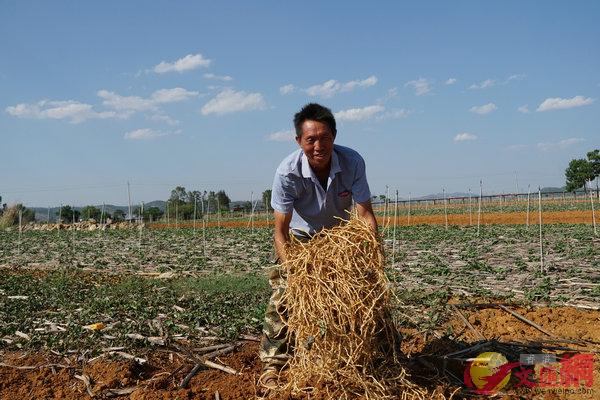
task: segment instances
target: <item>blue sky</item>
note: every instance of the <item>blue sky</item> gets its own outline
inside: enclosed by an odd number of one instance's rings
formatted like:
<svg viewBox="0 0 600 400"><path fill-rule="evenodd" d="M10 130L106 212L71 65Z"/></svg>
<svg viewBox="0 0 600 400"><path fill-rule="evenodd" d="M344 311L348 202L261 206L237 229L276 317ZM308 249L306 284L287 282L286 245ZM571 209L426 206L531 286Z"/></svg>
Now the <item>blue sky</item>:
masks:
<svg viewBox="0 0 600 400"><path fill-rule="evenodd" d="M563 185L567 161L600 146L600 2L590 1L560 2L479 1L359 2L192 2L152 1L54 2L0 1L0 142L3 164L0 170L0 194L5 202L22 202L32 205L127 203L126 181L131 181L133 202L166 199L174 185L201 190L226 190L234 200L248 199L270 186L277 163L297 147L291 139L293 113L312 100L331 107L339 121L337 143L357 149L365 158L372 194L384 193L386 184L402 196L476 189L482 177L485 193L515 191L515 173L519 188Z"/></svg>

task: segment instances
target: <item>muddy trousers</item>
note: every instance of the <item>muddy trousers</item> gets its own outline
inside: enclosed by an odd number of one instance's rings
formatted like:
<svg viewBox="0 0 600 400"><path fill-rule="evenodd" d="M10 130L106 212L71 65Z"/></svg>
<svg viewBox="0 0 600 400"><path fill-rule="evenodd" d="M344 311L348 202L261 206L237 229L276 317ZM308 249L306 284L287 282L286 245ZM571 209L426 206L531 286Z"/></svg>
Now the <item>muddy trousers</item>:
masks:
<svg viewBox="0 0 600 400"><path fill-rule="evenodd" d="M266 369L273 369L280 370L290 358L291 347L287 339L287 326L285 320L287 313L286 307L283 301L283 296L285 292L287 282L285 276L282 276L279 264L272 266L269 272L269 283L272 289L272 293L266 309L262 335L259 352L259 356Z"/></svg>

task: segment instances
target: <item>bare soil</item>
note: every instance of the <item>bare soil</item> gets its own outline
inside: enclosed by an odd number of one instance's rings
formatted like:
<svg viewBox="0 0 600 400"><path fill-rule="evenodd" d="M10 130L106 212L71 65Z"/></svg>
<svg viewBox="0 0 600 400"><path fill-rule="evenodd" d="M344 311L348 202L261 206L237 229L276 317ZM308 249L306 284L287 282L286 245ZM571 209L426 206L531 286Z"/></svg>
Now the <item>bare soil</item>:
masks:
<svg viewBox="0 0 600 400"><path fill-rule="evenodd" d="M75 356L61 356L46 352L33 353L19 352L0 352L0 399L80 399L91 398L83 381L74 377L84 375L90 378L89 390L97 399L111 396L110 389L132 388L132 392L118 397L125 399L214 399L217 391L222 400L255 398L257 388L256 383L260 374L261 364L257 356L258 346L257 342L245 342L236 352L220 357L215 361L239 371L239 375L231 375L221 371L209 369L201 370L185 389L177 387L192 366L176 354L165 350L150 350L145 354L135 354L149 360L145 365L139 365L132 361L106 357L85 362ZM456 313L443 324L433 331L421 332L411 328L401 329L405 338L402 344L402 350L407 357L407 366L416 382L432 390L441 386L448 396L459 386L444 377L442 363L435 362L435 357L447 354L481 341L481 335L488 341L529 343L534 342L552 343L556 346L566 346L573 350L590 353L600 351L600 312L569 307L511 308L538 325L556 337L550 337L499 308L481 306L481 308L458 307L472 326L472 330ZM594 377L593 392L581 395L548 393L540 395L506 394L504 398L542 398L546 399L569 398L600 398L600 361L596 353L594 361ZM424 356L439 369L437 378L431 370L412 361ZM455 398L464 398L467 394L463 391L455 393ZM566 350L553 350L557 355ZM21 369L17 367L33 367L28 369Z"/></svg>

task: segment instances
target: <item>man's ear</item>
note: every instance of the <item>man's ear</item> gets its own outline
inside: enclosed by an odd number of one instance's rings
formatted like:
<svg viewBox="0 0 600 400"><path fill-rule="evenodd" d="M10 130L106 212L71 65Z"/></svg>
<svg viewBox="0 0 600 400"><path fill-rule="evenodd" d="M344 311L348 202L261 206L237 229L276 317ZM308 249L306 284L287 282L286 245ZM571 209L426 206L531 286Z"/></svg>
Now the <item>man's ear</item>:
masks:
<svg viewBox="0 0 600 400"><path fill-rule="evenodd" d="M301 136L296 135L295 138L296 141L299 146L301 146Z"/></svg>

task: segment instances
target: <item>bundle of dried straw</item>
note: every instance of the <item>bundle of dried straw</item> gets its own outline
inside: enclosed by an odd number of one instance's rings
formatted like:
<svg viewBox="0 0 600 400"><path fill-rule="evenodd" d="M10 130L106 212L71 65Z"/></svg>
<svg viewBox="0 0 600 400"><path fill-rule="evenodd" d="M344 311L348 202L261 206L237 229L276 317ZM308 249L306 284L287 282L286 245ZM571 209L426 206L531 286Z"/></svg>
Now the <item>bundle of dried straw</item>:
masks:
<svg viewBox="0 0 600 400"><path fill-rule="evenodd" d="M284 298L287 308L288 337L294 348L294 355L288 363L286 392L293 395L306 394L316 398L347 399L359 398L368 399L385 399L389 398L420 399L427 397L427 392L409 381L397 358L399 345L397 332L389 312L390 296L388 281L384 273L384 260L379 239L365 221L354 216L350 221L335 228L324 230L306 244L293 239L289 247L287 260L282 267L287 273L288 285Z"/></svg>

